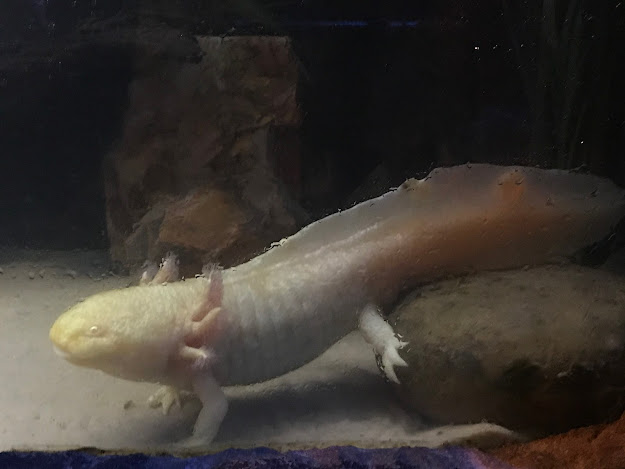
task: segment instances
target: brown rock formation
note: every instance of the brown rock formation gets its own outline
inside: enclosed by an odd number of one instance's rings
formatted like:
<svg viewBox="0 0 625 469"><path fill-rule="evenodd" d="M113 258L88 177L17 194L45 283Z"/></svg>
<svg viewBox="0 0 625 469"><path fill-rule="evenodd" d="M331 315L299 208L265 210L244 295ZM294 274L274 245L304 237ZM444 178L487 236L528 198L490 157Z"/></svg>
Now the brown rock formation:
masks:
<svg viewBox="0 0 625 469"><path fill-rule="evenodd" d="M189 269L198 267L188 263L185 258L228 265L247 259L272 242L296 231L305 218L286 188L296 195L298 180L298 152L296 135L300 117L295 97L297 74L288 39L279 37L206 37L197 39L204 56L198 64L177 62L150 55L141 59L136 78L130 88L130 101L121 138L107 162L106 181L107 225L113 259L133 268L147 258L156 259L172 248L178 252Z"/></svg>

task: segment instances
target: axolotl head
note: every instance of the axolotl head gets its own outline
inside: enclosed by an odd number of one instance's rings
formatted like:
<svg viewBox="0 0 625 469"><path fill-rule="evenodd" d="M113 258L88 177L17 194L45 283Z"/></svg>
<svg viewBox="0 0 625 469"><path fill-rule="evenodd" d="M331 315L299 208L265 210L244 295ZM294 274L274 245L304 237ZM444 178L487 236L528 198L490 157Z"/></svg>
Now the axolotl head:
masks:
<svg viewBox="0 0 625 469"><path fill-rule="evenodd" d="M162 379L168 365L169 359L180 342L182 324L171 306L171 301L159 297L175 295L176 288L169 288L166 292L162 286L135 287L96 294L69 309L58 318L48 333L57 353L72 364L101 370L109 374L126 379L138 381L158 381Z"/></svg>

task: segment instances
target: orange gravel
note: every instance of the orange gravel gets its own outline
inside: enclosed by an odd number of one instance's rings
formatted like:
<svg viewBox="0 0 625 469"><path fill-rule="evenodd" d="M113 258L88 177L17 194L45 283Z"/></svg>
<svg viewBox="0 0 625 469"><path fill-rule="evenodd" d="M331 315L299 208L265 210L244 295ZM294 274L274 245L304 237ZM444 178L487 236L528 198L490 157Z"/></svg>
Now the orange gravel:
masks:
<svg viewBox="0 0 625 469"><path fill-rule="evenodd" d="M610 424L596 425L572 430L566 433L553 436L523 444L513 444L491 451L494 456L516 467L526 469L625 469L625 413L620 419Z"/></svg>

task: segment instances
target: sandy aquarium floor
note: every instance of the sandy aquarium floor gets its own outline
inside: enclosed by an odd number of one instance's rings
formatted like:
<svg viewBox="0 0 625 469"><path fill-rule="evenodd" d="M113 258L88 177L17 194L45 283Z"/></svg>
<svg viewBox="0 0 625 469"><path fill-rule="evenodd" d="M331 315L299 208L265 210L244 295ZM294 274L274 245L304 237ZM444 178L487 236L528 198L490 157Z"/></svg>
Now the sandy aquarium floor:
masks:
<svg viewBox="0 0 625 469"><path fill-rule="evenodd" d="M75 367L65 362L53 352L48 336L49 327L60 313L81 299L96 292L128 285L133 279L110 274L106 253L86 251L58 252L0 250L0 417L0 451L12 449L57 449L77 447L97 447L103 449L159 450L189 435L200 406L193 398L184 401L182 410L175 408L165 417L160 410L149 408L145 400L158 386L151 384L125 382L97 371ZM487 425L432 428L404 410L378 372L372 351L358 333L348 336L316 360L294 372L262 384L225 389L230 401L230 408L212 448L263 446L286 448L354 444L364 447L414 445L434 446L448 442L459 442L475 437L478 445L492 445L500 437L499 428Z"/></svg>

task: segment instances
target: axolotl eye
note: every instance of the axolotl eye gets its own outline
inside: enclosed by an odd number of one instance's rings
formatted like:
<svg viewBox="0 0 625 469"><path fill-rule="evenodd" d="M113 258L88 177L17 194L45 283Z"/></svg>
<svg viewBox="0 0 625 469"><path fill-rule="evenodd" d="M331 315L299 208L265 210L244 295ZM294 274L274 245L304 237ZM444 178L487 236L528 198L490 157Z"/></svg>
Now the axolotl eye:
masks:
<svg viewBox="0 0 625 469"><path fill-rule="evenodd" d="M104 331L103 330L100 326L94 325L88 329L88 335L92 336L93 337L98 337L102 335Z"/></svg>

